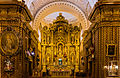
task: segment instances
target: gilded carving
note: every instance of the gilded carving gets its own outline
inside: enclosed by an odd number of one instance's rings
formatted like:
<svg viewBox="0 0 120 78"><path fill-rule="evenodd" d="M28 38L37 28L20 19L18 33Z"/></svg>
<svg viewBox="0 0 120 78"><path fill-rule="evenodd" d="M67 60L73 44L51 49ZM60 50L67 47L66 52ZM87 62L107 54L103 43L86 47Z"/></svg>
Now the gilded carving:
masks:
<svg viewBox="0 0 120 78"><path fill-rule="evenodd" d="M93 24L90 26L93 27L94 33L92 33L92 35L95 34L95 42L94 40L95 46L95 53L96 51L95 59L96 57L95 62L95 78L101 78L103 74L104 78L105 78L109 76L110 71L108 70L109 68L109 62L114 61L116 61L118 58L118 54L119 56L118 51L119 53L118 49L118 45L119 39L118 34L119 36L118 29L120 25L119 22L120 18L119 17L119 11L120 13L119 8L120 6L119 5L117 6L113 4L107 5L109 4L103 3L99 3L98 1L98 4L101 4L97 6L99 7L95 7L94 11L93 12L91 16L90 14L90 20ZM105 68L103 67L107 67L107 69ZM87 40L84 41L87 42ZM91 29L90 31L92 31ZM98 19L100 20L97 20ZM113 68L114 70L114 67Z"/></svg>
<svg viewBox="0 0 120 78"><path fill-rule="evenodd" d="M42 54L44 54L42 60L46 59L46 63L44 60L42 64L43 66L46 65L48 66L51 73L52 73L51 76L52 74L53 76L53 72L58 72L55 70L61 71L61 69L69 73L68 75L70 75L70 73L72 69L70 69L70 67L76 69L74 70L78 70L78 68L76 68L78 66L79 56L79 48L78 50L80 43L79 43L80 38L79 34L80 32L80 28L77 26L73 26L69 24L68 23L68 22L62 14L60 13L58 17L53 22L53 24L50 24L49 28L46 26L45 26L41 29L42 35L41 33L42 37L42 42L41 46L43 47L43 45L46 46L44 49L46 51L42 51ZM50 51L46 49L48 48L47 47L50 47ZM43 70L44 72L46 71L44 70ZM50 61L50 65L49 63ZM75 67L74 66L75 64Z"/></svg>

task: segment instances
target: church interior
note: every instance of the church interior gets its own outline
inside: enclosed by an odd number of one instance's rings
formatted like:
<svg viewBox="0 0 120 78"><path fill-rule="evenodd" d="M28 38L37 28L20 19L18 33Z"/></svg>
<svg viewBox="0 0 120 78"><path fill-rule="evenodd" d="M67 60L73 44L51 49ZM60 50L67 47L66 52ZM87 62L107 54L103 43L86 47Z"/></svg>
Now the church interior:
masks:
<svg viewBox="0 0 120 78"><path fill-rule="evenodd" d="M120 76L120 0L0 0L0 78L119 78Z"/></svg>

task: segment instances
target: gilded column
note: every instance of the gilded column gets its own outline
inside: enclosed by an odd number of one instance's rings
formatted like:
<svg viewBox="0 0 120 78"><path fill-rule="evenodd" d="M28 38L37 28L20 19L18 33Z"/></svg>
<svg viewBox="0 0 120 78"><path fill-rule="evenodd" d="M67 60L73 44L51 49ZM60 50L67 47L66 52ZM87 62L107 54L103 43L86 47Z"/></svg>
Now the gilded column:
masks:
<svg viewBox="0 0 120 78"><path fill-rule="evenodd" d="M80 42L80 32L78 32L78 36L77 40L78 40L77 44L81 43Z"/></svg>
<svg viewBox="0 0 120 78"><path fill-rule="evenodd" d="M51 46L52 58L52 65L53 63L53 59L54 55L53 48L53 31L52 29L52 33L51 42Z"/></svg>
<svg viewBox="0 0 120 78"><path fill-rule="evenodd" d="M68 54L67 52L68 58L68 66L70 63L70 53L69 55L70 49L70 31L68 31L68 46L67 44L68 48Z"/></svg>
<svg viewBox="0 0 120 78"><path fill-rule="evenodd" d="M66 44L65 47L64 54L66 54Z"/></svg>
<svg viewBox="0 0 120 78"><path fill-rule="evenodd" d="M68 31L68 43L70 43L70 31Z"/></svg>
<svg viewBox="0 0 120 78"><path fill-rule="evenodd" d="M51 43L52 45L53 43L53 30L50 32L52 32Z"/></svg>
<svg viewBox="0 0 120 78"><path fill-rule="evenodd" d="M51 46L52 58L52 65L53 63L53 56L54 58L53 54L54 56L53 49L53 45Z"/></svg>
<svg viewBox="0 0 120 78"><path fill-rule="evenodd" d="M41 29L41 42L43 45L43 31Z"/></svg>
<svg viewBox="0 0 120 78"><path fill-rule="evenodd" d="M70 46L68 44L68 54L67 52L68 58L68 65L70 65L70 55L69 57Z"/></svg>
<svg viewBox="0 0 120 78"><path fill-rule="evenodd" d="M78 46L76 44L76 57L75 61L76 69L75 67L76 72L80 71L78 70L79 66L79 55Z"/></svg>
<svg viewBox="0 0 120 78"><path fill-rule="evenodd" d="M45 52L45 46L43 46L42 54L43 62L42 60L43 68L43 72L46 72L46 68L45 59L46 61L45 55L46 57Z"/></svg>

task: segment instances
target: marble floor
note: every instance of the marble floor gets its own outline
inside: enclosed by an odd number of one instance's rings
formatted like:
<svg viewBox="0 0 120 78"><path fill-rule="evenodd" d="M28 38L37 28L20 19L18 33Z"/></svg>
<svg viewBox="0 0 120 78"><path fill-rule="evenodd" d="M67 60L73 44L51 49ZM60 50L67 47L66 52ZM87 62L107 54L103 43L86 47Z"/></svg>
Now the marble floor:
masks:
<svg viewBox="0 0 120 78"><path fill-rule="evenodd" d="M47 76L42 78L88 78L86 77L81 77L69 76Z"/></svg>

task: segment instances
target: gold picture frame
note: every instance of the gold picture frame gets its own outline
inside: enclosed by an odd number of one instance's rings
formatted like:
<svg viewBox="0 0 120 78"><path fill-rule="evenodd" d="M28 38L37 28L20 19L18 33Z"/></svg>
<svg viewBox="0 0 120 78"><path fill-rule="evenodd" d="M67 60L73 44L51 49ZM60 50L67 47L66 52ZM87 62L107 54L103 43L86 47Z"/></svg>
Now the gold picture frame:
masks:
<svg viewBox="0 0 120 78"><path fill-rule="evenodd" d="M116 44L107 44L107 52L106 56L112 56L110 57L115 56L116 56Z"/></svg>

